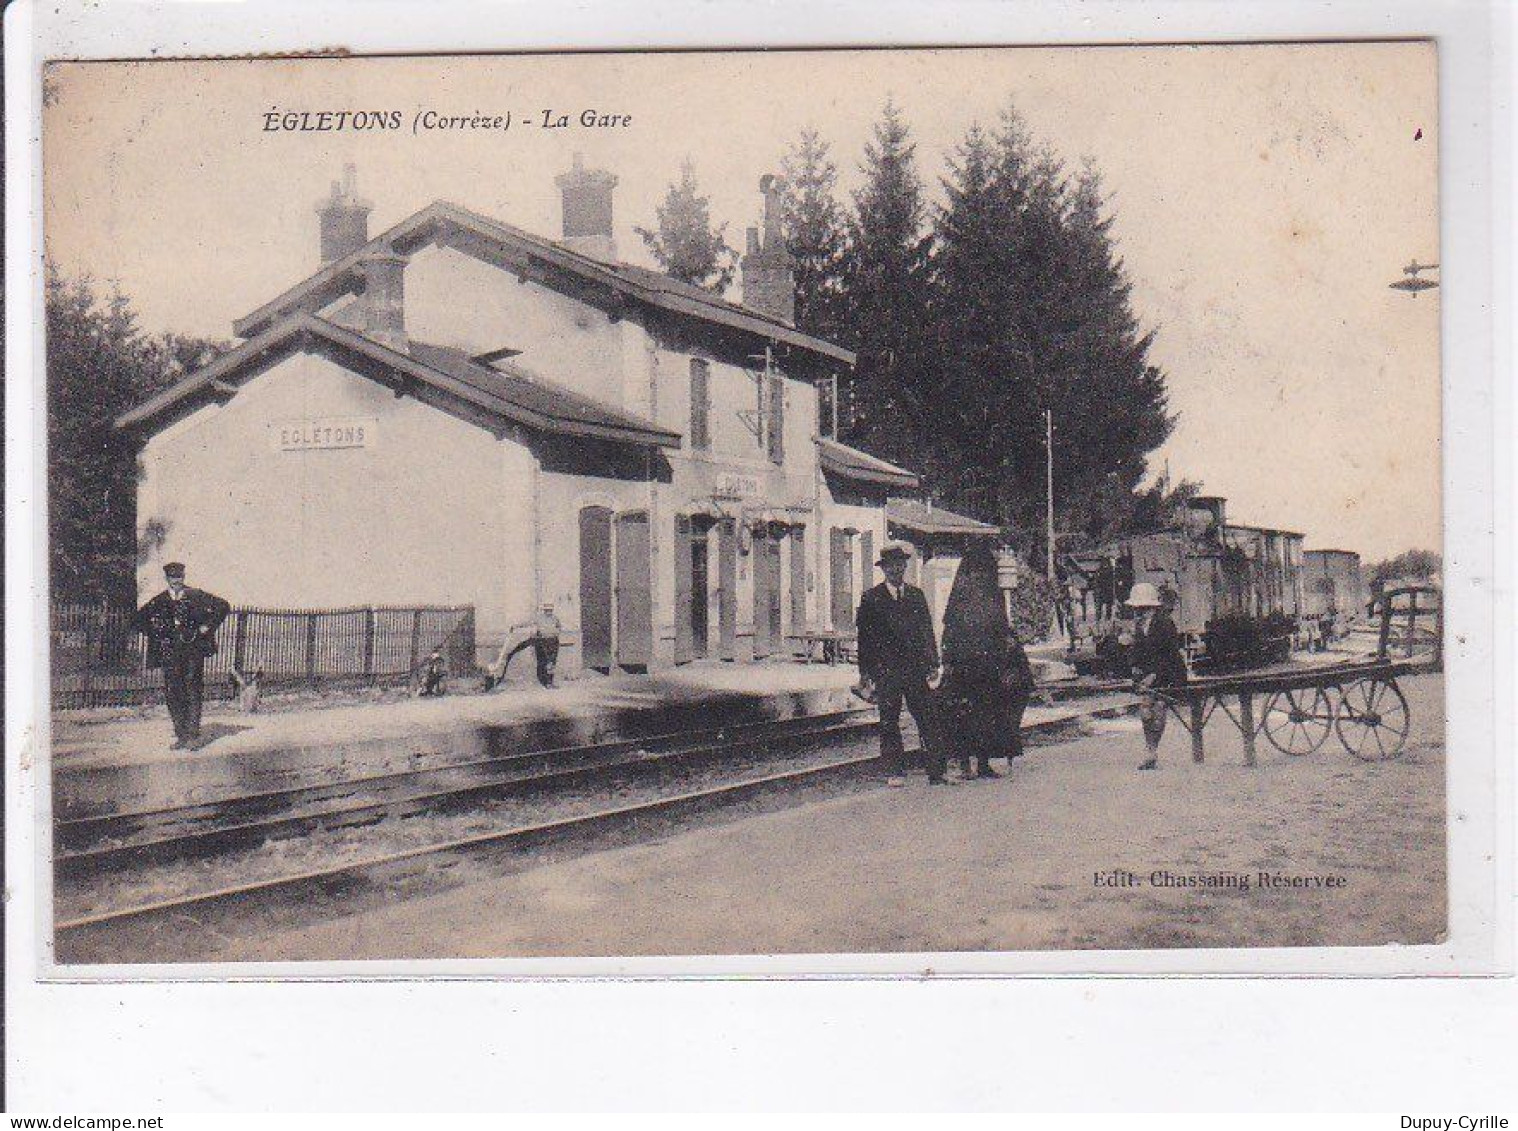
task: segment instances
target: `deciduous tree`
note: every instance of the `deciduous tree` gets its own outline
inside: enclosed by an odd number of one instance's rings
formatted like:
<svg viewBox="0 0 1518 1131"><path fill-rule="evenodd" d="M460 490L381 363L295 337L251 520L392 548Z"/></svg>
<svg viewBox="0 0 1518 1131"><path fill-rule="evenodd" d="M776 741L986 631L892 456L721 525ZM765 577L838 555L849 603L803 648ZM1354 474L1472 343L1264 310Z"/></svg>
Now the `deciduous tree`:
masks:
<svg viewBox="0 0 1518 1131"><path fill-rule="evenodd" d="M1442 573L1442 557L1438 552L1420 549L1412 549L1374 564L1368 567L1367 580L1372 584L1399 579L1426 581Z"/></svg>
<svg viewBox="0 0 1518 1131"><path fill-rule="evenodd" d="M117 291L101 296L89 278L67 278L50 267L45 280L46 313L49 553L52 595L59 600L130 600L135 596L137 463L135 437L112 427L117 416L226 348L223 344L177 335L153 337L141 333L128 299Z"/></svg>

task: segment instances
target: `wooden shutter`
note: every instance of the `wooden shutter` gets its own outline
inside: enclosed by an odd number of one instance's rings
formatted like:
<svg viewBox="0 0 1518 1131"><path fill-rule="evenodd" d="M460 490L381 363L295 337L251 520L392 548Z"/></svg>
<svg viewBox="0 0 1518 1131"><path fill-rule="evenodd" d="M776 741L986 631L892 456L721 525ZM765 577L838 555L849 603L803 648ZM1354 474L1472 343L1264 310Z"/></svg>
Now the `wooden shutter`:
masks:
<svg viewBox="0 0 1518 1131"><path fill-rule="evenodd" d="M689 662L694 654L692 602L692 556L691 519L685 515L675 515L674 520L675 633L674 658L677 664Z"/></svg>
<svg viewBox="0 0 1518 1131"><path fill-rule="evenodd" d="M768 633L772 652L784 652L783 608L782 603L782 551L779 537L771 537L766 543L769 575L768 592Z"/></svg>
<svg viewBox="0 0 1518 1131"><path fill-rule="evenodd" d="M610 667L612 640L612 596L611 511L601 507L587 507L580 512L580 647L583 666L603 670Z"/></svg>
<svg viewBox="0 0 1518 1131"><path fill-rule="evenodd" d="M737 553L735 523L732 518L723 518L717 526L718 539L719 657L724 660L736 660L736 557Z"/></svg>
<svg viewBox="0 0 1518 1131"><path fill-rule="evenodd" d="M767 528L762 527L754 532L751 543L750 555L751 571L753 579L753 654L756 659L767 657L771 652L769 604L770 571L769 536Z"/></svg>
<svg viewBox="0 0 1518 1131"><path fill-rule="evenodd" d="M769 417L767 429L768 453L770 460L778 465L784 463L784 415L785 379L780 376L772 376L769 380Z"/></svg>
<svg viewBox="0 0 1518 1131"><path fill-rule="evenodd" d="M860 591L861 595L873 585L875 557L873 531L866 530L861 534L860 567L859 571L860 579Z"/></svg>
<svg viewBox="0 0 1518 1131"><path fill-rule="evenodd" d="M840 631L850 631L854 624L854 603L852 589L852 568L850 536L845 530L833 529L830 533L830 591L833 629Z"/></svg>
<svg viewBox="0 0 1518 1131"><path fill-rule="evenodd" d="M646 668L652 660L652 633L649 518L646 512L632 512L616 517L616 655L618 664L627 667Z"/></svg>
<svg viewBox="0 0 1518 1131"><path fill-rule="evenodd" d="M805 527L792 527L789 535L790 551L790 631L794 636L807 632Z"/></svg>
<svg viewBox="0 0 1518 1131"><path fill-rule="evenodd" d="M706 451L711 446L710 426L710 377L709 364L705 359L693 358L690 363L690 433L691 447L695 450Z"/></svg>
<svg viewBox="0 0 1518 1131"><path fill-rule="evenodd" d="M709 526L693 519L692 524L690 548L692 658L705 659L709 652L711 579L710 580Z"/></svg>

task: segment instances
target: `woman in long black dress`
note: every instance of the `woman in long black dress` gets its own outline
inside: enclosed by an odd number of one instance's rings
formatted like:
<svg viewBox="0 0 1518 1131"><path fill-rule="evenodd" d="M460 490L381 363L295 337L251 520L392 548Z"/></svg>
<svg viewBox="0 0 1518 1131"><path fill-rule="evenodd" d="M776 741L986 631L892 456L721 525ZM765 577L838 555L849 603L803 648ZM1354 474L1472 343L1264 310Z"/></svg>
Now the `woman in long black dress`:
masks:
<svg viewBox="0 0 1518 1131"><path fill-rule="evenodd" d="M989 764L992 756L1006 756L1008 763L1021 754L1021 719L1033 686L1031 667L1009 624L999 585L996 559L989 546L979 545L968 551L960 563L946 609L941 652L945 670L942 694L949 725L943 732L958 746L961 773L968 778L973 760L977 778L999 777Z"/></svg>

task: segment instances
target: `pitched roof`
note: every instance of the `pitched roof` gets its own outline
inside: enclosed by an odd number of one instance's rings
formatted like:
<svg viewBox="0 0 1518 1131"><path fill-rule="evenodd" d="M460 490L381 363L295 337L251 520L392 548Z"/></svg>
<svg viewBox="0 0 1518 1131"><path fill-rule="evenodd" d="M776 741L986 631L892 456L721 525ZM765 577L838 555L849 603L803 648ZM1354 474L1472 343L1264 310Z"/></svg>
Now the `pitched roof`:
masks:
<svg viewBox="0 0 1518 1131"><path fill-rule="evenodd" d="M478 363L462 350L412 341L409 354L398 352L364 335L305 312L292 314L115 420L117 429L145 425L200 398L235 395L236 387L227 380L267 356L299 350L326 349L383 366L403 380L415 380L497 418L548 433L589 437L661 447L679 447L681 436L621 410L550 383L534 379L517 367L495 368Z"/></svg>
<svg viewBox="0 0 1518 1131"><path fill-rule="evenodd" d="M457 348L411 341L410 356L481 391L506 401L518 409L559 426L549 430L572 431L569 426L577 425L597 429L610 429L639 433L663 446L679 447L681 438L679 433L660 428L643 419L536 376L528 370L508 362L487 365L477 361L465 351Z"/></svg>
<svg viewBox="0 0 1518 1131"><path fill-rule="evenodd" d="M889 499L887 506L887 522L915 532L932 535L967 535L994 536L1000 533L1000 528L968 517L939 506L929 506L917 500Z"/></svg>
<svg viewBox="0 0 1518 1131"><path fill-rule="evenodd" d="M558 243L446 201L436 201L388 229L352 253L334 261L233 324L236 334L245 337L261 332L279 318L298 309L313 312L360 288L360 263L365 256L387 248L404 255L451 236L461 236L464 243L475 244L481 241L498 251L542 264L607 289L616 295L663 310L744 331L850 365L854 364L855 354L828 341L809 335L775 318L648 269L620 263L609 264L584 256Z"/></svg>
<svg viewBox="0 0 1518 1131"><path fill-rule="evenodd" d="M819 437L816 441L823 470L851 480L880 484L914 490L920 486L920 479L915 473L833 439Z"/></svg>
<svg viewBox="0 0 1518 1131"><path fill-rule="evenodd" d="M1248 524L1230 522L1224 522L1224 531L1242 531L1251 533L1271 535L1282 535L1290 537L1305 537L1304 533L1278 528L1271 528Z"/></svg>

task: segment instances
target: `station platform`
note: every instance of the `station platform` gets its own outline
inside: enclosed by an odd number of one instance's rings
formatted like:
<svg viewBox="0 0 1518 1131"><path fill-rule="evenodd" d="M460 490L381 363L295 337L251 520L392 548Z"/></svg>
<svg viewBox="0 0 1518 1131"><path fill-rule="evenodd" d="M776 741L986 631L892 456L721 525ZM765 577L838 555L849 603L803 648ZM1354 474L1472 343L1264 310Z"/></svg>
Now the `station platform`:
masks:
<svg viewBox="0 0 1518 1131"><path fill-rule="evenodd" d="M812 716L865 707L849 690L859 676L853 665L808 665L782 661L736 665L712 660L653 674L581 677L553 689L514 683L489 694L463 692L429 699L272 705L270 710L244 715L235 704L208 703L203 721L204 743L196 750L171 750L172 730L164 708L109 714L55 713L51 742L54 817L67 819L168 808L424 768L442 768L507 753L564 748Z"/></svg>
<svg viewBox="0 0 1518 1131"><path fill-rule="evenodd" d="M436 698L269 704L266 710L246 715L234 704L206 703L200 748L174 751L171 725L163 707L112 716L55 713L51 747L55 817L67 818L190 804L406 770L475 761L502 752L580 746L697 729L815 715L862 706L847 690L858 678L854 667L783 663L734 665L715 662L687 665L669 672L581 677L552 688L513 683L488 694L466 690Z"/></svg>

